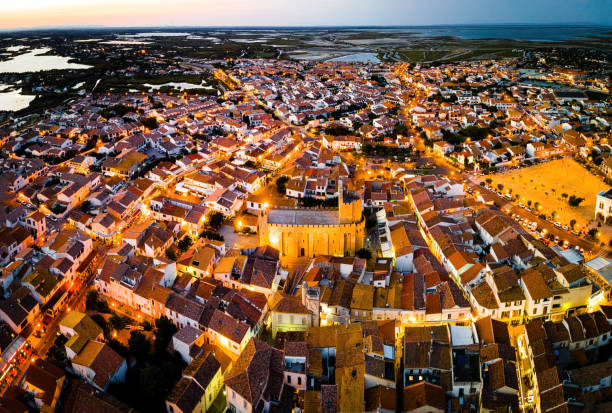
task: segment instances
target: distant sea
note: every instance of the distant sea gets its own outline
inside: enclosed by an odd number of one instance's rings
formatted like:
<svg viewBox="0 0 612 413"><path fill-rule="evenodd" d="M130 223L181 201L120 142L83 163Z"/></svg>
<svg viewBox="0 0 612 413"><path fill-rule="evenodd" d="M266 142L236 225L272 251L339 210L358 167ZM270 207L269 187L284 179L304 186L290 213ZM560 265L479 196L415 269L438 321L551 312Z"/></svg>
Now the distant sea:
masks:
<svg viewBox="0 0 612 413"><path fill-rule="evenodd" d="M608 26L555 25L450 25L448 26L425 26L405 27L400 30L408 32L421 37L435 37L448 36L466 39L510 39L531 41L550 42L573 40L589 38L600 36L612 33L612 27Z"/></svg>
<svg viewBox="0 0 612 413"><path fill-rule="evenodd" d="M75 27L33 28L16 30L0 29L0 32L21 31L30 31L34 32L44 30L67 31L113 32L134 33L139 37L147 35L163 36L173 33L183 35L197 31L202 32L218 31L223 32L288 32L311 31L323 32L328 31L370 31L396 33L418 37L454 37L464 39L512 39L526 41L555 42L572 40L587 39L602 36L610 37L612 33L612 26L576 24L505 24L487 25L472 24L468 25L397 26L283 26L207 26L137 27L101 27L97 26L85 27Z"/></svg>
<svg viewBox="0 0 612 413"><path fill-rule="evenodd" d="M571 40L587 39L599 36L612 36L612 26L573 24L562 24L558 25L544 24L510 24L484 25L472 24L470 25L442 25L420 26L349 26L273 27L268 26L256 27L178 27L168 28L160 27L159 31L189 31L194 30L205 31L209 30L224 31L254 32L261 31L267 32L298 31L326 31L330 30L353 31L368 31L398 33L420 37L442 37L447 36L471 40L476 39L512 39L526 41L555 42ZM158 28L146 28L149 30ZM139 31L135 28L130 30Z"/></svg>

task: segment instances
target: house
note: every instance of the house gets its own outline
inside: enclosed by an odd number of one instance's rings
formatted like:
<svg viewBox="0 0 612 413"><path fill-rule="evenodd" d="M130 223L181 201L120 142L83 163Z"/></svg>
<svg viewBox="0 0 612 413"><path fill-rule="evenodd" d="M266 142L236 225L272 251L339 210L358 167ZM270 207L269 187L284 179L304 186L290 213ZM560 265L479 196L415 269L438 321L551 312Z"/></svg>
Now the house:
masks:
<svg viewBox="0 0 612 413"><path fill-rule="evenodd" d="M108 345L104 343L96 341L89 341L81 351L71 360L73 369L77 375L87 381L99 390L104 391L107 389L110 383L124 382L127 369L127 362Z"/></svg>
<svg viewBox="0 0 612 413"><path fill-rule="evenodd" d="M606 191L600 191L597 195L595 206L595 218L603 221L608 222L608 218L612 216L612 187Z"/></svg>
<svg viewBox="0 0 612 413"><path fill-rule="evenodd" d="M79 353L89 341L96 340L100 341L104 339L103 331L101 327L97 324L86 314L76 311L71 311L59 322L59 332L69 340L64 344L66 352L67 358L71 359Z"/></svg>
<svg viewBox="0 0 612 413"><path fill-rule="evenodd" d="M282 294L277 292L271 299L270 311L272 335L274 339L279 331L306 331L312 324L312 317L299 298Z"/></svg>
<svg viewBox="0 0 612 413"><path fill-rule="evenodd" d="M195 358L183 372L183 376L167 396L166 401L166 410L170 413L202 413L207 412L215 400L223 385L223 370L221 364L216 358L214 352L209 352Z"/></svg>
<svg viewBox="0 0 612 413"><path fill-rule="evenodd" d="M240 322L230 315L218 309L214 309L214 311L208 322L204 327L209 341L212 344L218 345L229 352L229 354L233 354L237 356L242 354L249 341L254 335L253 329L246 323Z"/></svg>
<svg viewBox="0 0 612 413"><path fill-rule="evenodd" d="M33 324L36 316L40 313L40 307L39 303L26 287L21 287L5 300L0 300L0 320L4 321L15 333L20 333L25 329Z"/></svg>
<svg viewBox="0 0 612 413"><path fill-rule="evenodd" d="M60 368L45 360L38 358L29 367L24 377L21 387L33 396L36 407L42 412L54 412L58 403L66 378L66 373Z"/></svg>
<svg viewBox="0 0 612 413"><path fill-rule="evenodd" d="M230 411L240 413L249 413L257 411L269 411L271 405L279 403L284 390L283 375L283 356L281 351L253 337L245 347L224 380L227 389L226 398Z"/></svg>
<svg viewBox="0 0 612 413"><path fill-rule="evenodd" d="M197 352L204 343L205 334L197 328L187 325L174 334L172 338L172 348L181 355L182 359L188 364L192 362L194 351L197 355Z"/></svg>
<svg viewBox="0 0 612 413"><path fill-rule="evenodd" d="M403 410L406 413L444 413L446 410L446 396L444 390L441 386L430 383L425 381L421 381L404 387L403 394L404 403Z"/></svg>

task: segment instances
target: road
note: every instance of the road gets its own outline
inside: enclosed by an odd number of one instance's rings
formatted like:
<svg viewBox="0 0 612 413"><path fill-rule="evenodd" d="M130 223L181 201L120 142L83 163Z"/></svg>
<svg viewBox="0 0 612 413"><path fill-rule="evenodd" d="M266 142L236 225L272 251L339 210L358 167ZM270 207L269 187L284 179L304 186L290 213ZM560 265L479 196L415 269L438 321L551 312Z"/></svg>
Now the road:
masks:
<svg viewBox="0 0 612 413"><path fill-rule="evenodd" d="M67 300L62 308L57 313L40 338L34 336L34 331L26 338L31 344L33 348L32 357L24 362L13 380L10 384L14 385L20 382L27 371L33 359L38 358L45 358L49 350L54 344L59 332L59 324L67 312L78 309L84 311L85 309L85 300L86 294L93 282L95 271L89 271L88 275L77 278L71 289L76 292ZM41 323L44 316L42 311L35 322L36 324ZM34 324L32 330L36 327Z"/></svg>

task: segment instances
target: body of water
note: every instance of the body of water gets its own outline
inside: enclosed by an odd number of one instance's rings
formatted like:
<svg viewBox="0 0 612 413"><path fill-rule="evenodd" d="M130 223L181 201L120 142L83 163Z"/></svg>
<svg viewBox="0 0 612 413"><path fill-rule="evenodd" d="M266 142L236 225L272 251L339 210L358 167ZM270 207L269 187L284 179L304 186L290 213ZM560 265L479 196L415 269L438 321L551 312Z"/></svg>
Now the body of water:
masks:
<svg viewBox="0 0 612 413"><path fill-rule="evenodd" d="M227 27L223 29L223 33L242 33L249 34L267 32L308 32L315 33L320 29L322 34L329 30L367 31L410 34L420 37L441 37L446 36L467 39L512 39L530 41L540 41L551 42L573 40L603 36L608 36L612 31L612 26L584 25L577 24L573 25L564 25L508 24L501 24L497 25L443 25L421 26L350 26L322 27L317 26L309 27ZM214 27L203 27L199 30L212 29L218 29Z"/></svg>
<svg viewBox="0 0 612 413"><path fill-rule="evenodd" d="M339 57L327 60L325 61L346 62L364 62L379 63L380 61L378 58L376 53L365 52L363 53L357 53Z"/></svg>
<svg viewBox="0 0 612 413"><path fill-rule="evenodd" d="M4 91L11 87L8 85L0 85L0 111L17 111L28 107L30 103L36 96L30 95L21 95L21 89L14 90L6 92Z"/></svg>
<svg viewBox="0 0 612 413"><path fill-rule="evenodd" d="M485 39L509 39L529 41L554 42L593 38L597 36L604 36L612 31L612 27L606 26L564 25L509 25L451 25L429 26L411 26L381 29L391 32L410 33L420 37L440 37L447 36L470 40Z"/></svg>
<svg viewBox="0 0 612 413"><path fill-rule="evenodd" d="M526 79L521 81L524 83L542 87L551 88L560 88L564 86L562 85L557 83L545 81L543 80L534 80Z"/></svg>
<svg viewBox="0 0 612 413"><path fill-rule="evenodd" d="M457 37L465 39L508 39L551 42L587 38L603 34L607 30L611 28L604 29L591 26L542 26L520 25L504 25L502 26L457 26L435 27L420 29L416 30L417 35L430 37L449 36Z"/></svg>
<svg viewBox="0 0 612 413"><path fill-rule="evenodd" d="M51 70L74 69L86 69L92 67L87 65L72 63L69 62L70 58L61 56L49 55L41 55L52 50L48 48L39 48L23 54L18 55L11 59L0 62L0 73L25 73Z"/></svg>
<svg viewBox="0 0 612 413"><path fill-rule="evenodd" d="M172 82L156 85L146 83L142 85L145 86L152 90L157 90L165 86L170 86L177 89L181 90L192 89L207 89L211 90L214 88L205 84L182 83Z"/></svg>

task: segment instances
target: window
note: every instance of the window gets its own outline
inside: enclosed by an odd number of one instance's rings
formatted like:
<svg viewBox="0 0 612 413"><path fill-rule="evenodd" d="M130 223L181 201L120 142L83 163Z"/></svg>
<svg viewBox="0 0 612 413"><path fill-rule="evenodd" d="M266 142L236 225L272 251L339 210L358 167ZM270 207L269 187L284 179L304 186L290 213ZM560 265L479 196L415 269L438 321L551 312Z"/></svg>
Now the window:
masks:
<svg viewBox="0 0 612 413"><path fill-rule="evenodd" d="M287 378L287 383L290 384L291 384L291 375L288 375Z"/></svg>
<svg viewBox="0 0 612 413"><path fill-rule="evenodd" d="M301 377L298 376L297 380L297 384L299 385L303 384L302 383Z"/></svg>

